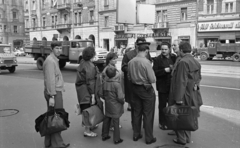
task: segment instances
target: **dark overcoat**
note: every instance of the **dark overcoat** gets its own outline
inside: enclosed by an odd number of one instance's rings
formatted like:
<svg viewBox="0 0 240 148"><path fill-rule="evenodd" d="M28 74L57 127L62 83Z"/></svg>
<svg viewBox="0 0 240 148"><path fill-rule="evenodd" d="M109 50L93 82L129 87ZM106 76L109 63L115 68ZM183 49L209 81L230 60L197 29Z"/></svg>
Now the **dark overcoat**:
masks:
<svg viewBox="0 0 240 148"><path fill-rule="evenodd" d="M202 104L203 104L202 99L200 92L200 87L199 87L201 79L201 67L200 63L196 60L195 60L193 56L189 54L185 54L178 63L172 77L170 92L169 102L169 106L174 105L176 102L183 101L184 105L197 107L199 109Z"/></svg>
<svg viewBox="0 0 240 148"><path fill-rule="evenodd" d="M169 59L162 55L160 55L153 60L154 61L153 68L155 75L157 79L156 83L156 87L158 91L158 92L163 93L169 93L171 81L171 73L167 73L165 70L165 68L170 67L170 65L174 65L174 64L176 60L176 55L174 54L170 54L170 58Z"/></svg>

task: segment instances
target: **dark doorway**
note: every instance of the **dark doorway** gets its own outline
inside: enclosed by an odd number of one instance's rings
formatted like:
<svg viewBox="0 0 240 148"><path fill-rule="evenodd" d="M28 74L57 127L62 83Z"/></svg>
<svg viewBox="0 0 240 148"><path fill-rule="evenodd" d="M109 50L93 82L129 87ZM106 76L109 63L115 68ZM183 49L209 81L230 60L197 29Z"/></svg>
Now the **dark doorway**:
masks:
<svg viewBox="0 0 240 148"><path fill-rule="evenodd" d="M58 38L54 37L53 36L52 41L57 41L57 39Z"/></svg>
<svg viewBox="0 0 240 148"><path fill-rule="evenodd" d="M75 39L81 39L81 37L82 36L79 35L75 36Z"/></svg>
<svg viewBox="0 0 240 148"><path fill-rule="evenodd" d="M45 37L42 38L43 41L47 41L47 38Z"/></svg>
<svg viewBox="0 0 240 148"><path fill-rule="evenodd" d="M103 48L107 49L109 52L109 39L103 39Z"/></svg>
<svg viewBox="0 0 240 148"><path fill-rule="evenodd" d="M89 38L90 39L93 41L94 47L95 45L95 39L94 35L90 35Z"/></svg>
<svg viewBox="0 0 240 148"><path fill-rule="evenodd" d="M63 39L63 41L69 41L69 38L66 36L64 36Z"/></svg>
<svg viewBox="0 0 240 148"><path fill-rule="evenodd" d="M34 36L33 41L37 41L37 38L35 37Z"/></svg>

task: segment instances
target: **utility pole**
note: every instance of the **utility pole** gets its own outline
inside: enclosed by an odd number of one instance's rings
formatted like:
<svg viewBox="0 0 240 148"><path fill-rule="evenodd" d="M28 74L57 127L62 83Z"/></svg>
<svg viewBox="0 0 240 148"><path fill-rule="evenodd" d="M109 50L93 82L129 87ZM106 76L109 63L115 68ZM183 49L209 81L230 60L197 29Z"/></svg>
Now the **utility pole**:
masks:
<svg viewBox="0 0 240 148"><path fill-rule="evenodd" d="M74 4L73 0L71 2L72 16L72 28L71 26L72 30L72 41L74 38L74 11L73 7L74 9Z"/></svg>
<svg viewBox="0 0 240 148"><path fill-rule="evenodd" d="M195 42L195 48L197 48L198 44L197 45L198 39L197 41L198 35L198 17L199 9L198 11L199 7L199 0L196 0L196 25L195 26L196 30L195 34L196 36L195 37L196 41Z"/></svg>

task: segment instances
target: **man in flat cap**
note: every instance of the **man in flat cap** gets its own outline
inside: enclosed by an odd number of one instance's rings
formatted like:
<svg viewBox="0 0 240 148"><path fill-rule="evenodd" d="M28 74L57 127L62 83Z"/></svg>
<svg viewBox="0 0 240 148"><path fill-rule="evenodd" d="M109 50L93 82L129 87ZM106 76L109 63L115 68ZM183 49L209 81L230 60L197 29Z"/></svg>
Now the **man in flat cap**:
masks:
<svg viewBox="0 0 240 148"><path fill-rule="evenodd" d="M133 114L133 139L134 141L138 141L138 139L142 138L141 130L142 120L142 116L143 118L143 122L145 134L145 138L146 144L150 144L156 142L156 138L153 135L153 124L154 120L155 102L156 98L154 89L153 88L152 84L156 82L156 78L150 61L145 57L148 53L148 49L146 45L141 43L141 45L139 45L138 50L137 56L132 59L128 64L128 71L129 79L132 83L132 89L133 93L132 102L132 107L135 106L132 110Z"/></svg>
<svg viewBox="0 0 240 148"><path fill-rule="evenodd" d="M133 59L133 58L137 56L138 50L139 45L150 45L150 43L148 42L146 42L145 38L141 37L142 38L138 38L135 43L135 49L128 52L124 55L122 62L122 67L121 69L124 73L124 88L125 96L125 100L128 104L128 111L131 111L131 119L133 116L133 111L132 113L133 108L132 101L131 103L132 97L132 88L131 83L128 79L128 65L129 61ZM151 57L149 53L149 51L146 56L150 61L152 61ZM132 125L133 127L133 122ZM132 118L131 120L133 120Z"/></svg>

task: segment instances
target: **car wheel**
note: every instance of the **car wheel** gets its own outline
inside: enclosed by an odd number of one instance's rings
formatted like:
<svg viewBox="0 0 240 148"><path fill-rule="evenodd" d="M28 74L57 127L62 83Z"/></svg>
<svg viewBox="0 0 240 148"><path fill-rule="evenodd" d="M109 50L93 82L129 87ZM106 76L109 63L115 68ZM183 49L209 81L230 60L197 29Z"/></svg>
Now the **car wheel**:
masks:
<svg viewBox="0 0 240 148"><path fill-rule="evenodd" d="M208 59L208 55L205 53L201 53L200 58L202 61L206 61Z"/></svg>
<svg viewBox="0 0 240 148"><path fill-rule="evenodd" d="M10 73L14 73L16 69L16 67L14 66L8 69Z"/></svg>
<svg viewBox="0 0 240 148"><path fill-rule="evenodd" d="M239 62L240 60L240 54L236 53L232 56L234 62Z"/></svg>
<svg viewBox="0 0 240 148"><path fill-rule="evenodd" d="M36 64L37 64L37 68L40 70L44 69L43 68L44 58L42 57L38 57Z"/></svg>

